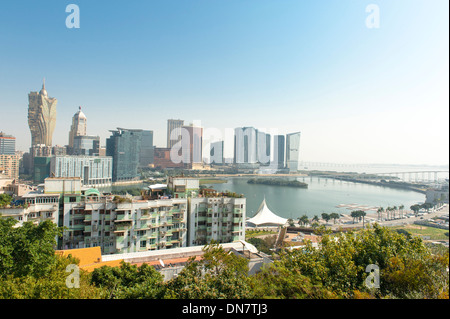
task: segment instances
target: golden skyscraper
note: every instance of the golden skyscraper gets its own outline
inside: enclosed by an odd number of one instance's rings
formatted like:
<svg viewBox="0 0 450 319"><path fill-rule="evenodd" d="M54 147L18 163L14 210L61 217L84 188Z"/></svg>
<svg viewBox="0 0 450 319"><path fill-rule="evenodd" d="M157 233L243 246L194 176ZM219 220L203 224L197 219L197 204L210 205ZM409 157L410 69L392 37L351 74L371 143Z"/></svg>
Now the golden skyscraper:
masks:
<svg viewBox="0 0 450 319"><path fill-rule="evenodd" d="M30 92L28 96L29 97L28 120L28 124L31 132L32 142L32 146L37 145L41 145L52 146L52 138L56 122L56 113L57 99L48 97L48 94L45 88L45 78L40 92Z"/></svg>

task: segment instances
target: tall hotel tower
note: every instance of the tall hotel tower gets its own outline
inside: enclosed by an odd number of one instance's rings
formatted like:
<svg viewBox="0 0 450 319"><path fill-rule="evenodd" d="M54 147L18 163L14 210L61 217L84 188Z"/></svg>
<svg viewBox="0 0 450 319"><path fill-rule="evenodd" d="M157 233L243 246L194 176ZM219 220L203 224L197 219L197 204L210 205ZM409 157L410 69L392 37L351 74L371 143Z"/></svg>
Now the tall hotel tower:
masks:
<svg viewBox="0 0 450 319"><path fill-rule="evenodd" d="M29 98L28 119L28 123L31 133L32 140L31 145L39 145L52 146L52 136L55 128L56 120L56 114L57 98L50 98L45 88L45 79L42 88L40 92L30 92L28 96Z"/></svg>
<svg viewBox="0 0 450 319"><path fill-rule="evenodd" d="M72 150L74 146L74 138L77 136L86 136L87 126L87 119L85 115L81 110L81 105L78 112L73 116L72 120L72 124L69 133L69 148Z"/></svg>

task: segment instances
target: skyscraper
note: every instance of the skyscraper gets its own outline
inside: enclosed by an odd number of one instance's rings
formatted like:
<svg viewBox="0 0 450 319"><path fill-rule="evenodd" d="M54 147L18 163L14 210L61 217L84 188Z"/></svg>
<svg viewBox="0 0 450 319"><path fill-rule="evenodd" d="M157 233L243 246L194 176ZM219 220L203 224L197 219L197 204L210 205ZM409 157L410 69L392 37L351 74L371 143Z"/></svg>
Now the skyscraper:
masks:
<svg viewBox="0 0 450 319"><path fill-rule="evenodd" d="M85 115L81 110L81 105L78 112L74 114L73 118L72 119L72 124L69 133L69 142L68 144L71 155L74 147L74 138L77 136L85 136L87 133L87 119Z"/></svg>
<svg viewBox="0 0 450 319"><path fill-rule="evenodd" d="M42 88L40 92L30 92L28 96L29 100L28 117L28 123L30 130L32 139L31 144L32 146L37 145L41 145L52 146L52 137L56 122L56 114L57 98L50 98L45 88L45 79Z"/></svg>
<svg viewBox="0 0 450 319"><path fill-rule="evenodd" d="M183 162L186 168L190 169L193 168L193 164L202 164L202 146L203 132L203 128L192 125L188 126L182 126L182 129L189 134L188 136L189 140L188 153L183 148ZM182 137L185 138L185 136Z"/></svg>
<svg viewBox="0 0 450 319"><path fill-rule="evenodd" d="M257 168L261 165L270 165L270 143L271 135L252 127L243 127L235 129L234 154L234 162L238 168Z"/></svg>
<svg viewBox="0 0 450 319"><path fill-rule="evenodd" d="M299 169L300 159L300 137L301 133L299 132L294 132L296 133L291 133L286 135L286 166L289 171L293 172L298 170Z"/></svg>
<svg viewBox="0 0 450 319"><path fill-rule="evenodd" d="M218 165L224 164L224 141L219 141L215 142L210 143L210 164L220 164Z"/></svg>
<svg viewBox="0 0 450 319"><path fill-rule="evenodd" d="M181 128L184 124L184 120L168 119L167 124L167 148L172 148L181 138ZM171 141L171 136L173 130L175 139Z"/></svg>
<svg viewBox="0 0 450 319"><path fill-rule="evenodd" d="M112 178L113 182L120 181L133 180L139 178L138 172L140 149L141 143L140 134L135 130L118 128L115 131L111 130L112 135L106 140L106 156L113 156L113 163Z"/></svg>
<svg viewBox="0 0 450 319"><path fill-rule="evenodd" d="M12 135L7 135L0 131L0 175L10 178L14 179L18 179L19 175L19 155L16 155L15 150L15 137L11 136Z"/></svg>
<svg viewBox="0 0 450 319"><path fill-rule="evenodd" d="M112 135L106 140L106 156L113 156L113 167L112 174L113 182L119 181L133 180L139 178L138 168L147 166L153 162L154 153L153 142L153 131L138 129L131 129L117 128L117 130L111 130Z"/></svg>
<svg viewBox="0 0 450 319"><path fill-rule="evenodd" d="M273 147L274 153L273 162L277 169L278 167L279 169L284 168L285 154L285 136L283 135L275 135L274 138L274 149Z"/></svg>
<svg viewBox="0 0 450 319"><path fill-rule="evenodd" d="M141 133L141 146L139 160L139 166L142 167L149 167L149 165L154 163L154 152L153 135L153 131L149 130L142 130Z"/></svg>
<svg viewBox="0 0 450 319"><path fill-rule="evenodd" d="M100 150L100 136L78 135L78 136L74 136L73 142L73 146L71 150L71 154L74 155L84 155L99 156ZM58 154L53 154L56 155Z"/></svg>
<svg viewBox="0 0 450 319"><path fill-rule="evenodd" d="M240 128L235 128L234 155L234 163L238 165L253 164L257 164L257 130L252 127L244 127Z"/></svg>

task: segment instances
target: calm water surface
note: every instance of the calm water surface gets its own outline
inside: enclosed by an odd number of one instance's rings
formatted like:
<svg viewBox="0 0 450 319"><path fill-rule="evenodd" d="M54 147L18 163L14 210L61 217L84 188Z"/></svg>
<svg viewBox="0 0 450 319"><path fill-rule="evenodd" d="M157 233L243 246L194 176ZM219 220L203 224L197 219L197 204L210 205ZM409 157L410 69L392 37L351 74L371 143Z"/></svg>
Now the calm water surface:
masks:
<svg viewBox="0 0 450 319"><path fill-rule="evenodd" d="M417 192L349 182L313 177L297 178L297 180L308 184L308 189L280 186L275 186L251 184L247 183L248 178L242 177L227 178L227 183L207 185L219 191L229 191L243 194L247 199L247 217L253 217L265 196L267 204L272 211L278 215L285 218L297 218L305 214L309 217L323 213L329 213L333 212L348 214L352 211L345 208L335 208L340 204L357 204L361 205L383 207L404 205L408 210L411 205L425 202L425 195Z"/></svg>

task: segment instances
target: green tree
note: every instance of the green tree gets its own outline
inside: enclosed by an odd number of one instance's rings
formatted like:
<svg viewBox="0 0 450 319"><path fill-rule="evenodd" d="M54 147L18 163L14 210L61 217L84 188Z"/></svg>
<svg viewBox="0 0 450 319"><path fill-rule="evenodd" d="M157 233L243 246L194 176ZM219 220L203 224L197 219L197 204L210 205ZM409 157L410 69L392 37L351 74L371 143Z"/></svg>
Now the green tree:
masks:
<svg viewBox="0 0 450 319"><path fill-rule="evenodd" d="M224 298L236 299L247 298L252 298L253 294L250 283L250 278L248 275L248 263L247 259L236 255L231 252L223 250L225 249L216 243L212 243L203 248L204 253L201 260L195 260L192 257L183 270L179 273L177 277L170 280L166 286L166 298L188 299L201 299Z"/></svg>
<svg viewBox="0 0 450 319"><path fill-rule="evenodd" d="M400 218L403 218L403 211L405 207L402 203L399 207L400 214Z"/></svg>
<svg viewBox="0 0 450 319"><path fill-rule="evenodd" d="M331 213L330 216L330 218L334 220L334 223L336 223L336 220L339 219L340 215L337 213Z"/></svg>
<svg viewBox="0 0 450 319"><path fill-rule="evenodd" d="M300 223L305 226L309 223L309 219L307 215L305 214L306 215L302 215L299 219L299 223Z"/></svg>
<svg viewBox="0 0 450 319"><path fill-rule="evenodd" d="M24 222L21 227L15 227L17 221L11 218L0 218L0 278L8 275L12 275L18 277L22 276L43 277L47 275L52 270L56 263L56 257L54 248L56 247L56 237L61 235L62 231L52 221L44 221L35 226L32 222Z"/></svg>
<svg viewBox="0 0 450 319"><path fill-rule="evenodd" d="M419 237L408 237L376 224L374 226L360 231L335 234L324 234L319 248L315 248L308 242L302 250L283 251L278 262L273 264L278 268L292 270L308 278L313 286L325 287L337 296L347 298L357 297L355 292L367 293L371 296L383 297L444 296L448 295L448 276L444 278L448 264L448 256L434 257ZM369 288L364 284L368 274L364 271L369 264L374 264L380 267L380 288ZM407 285L407 279L402 277L401 267L407 267L412 266L410 277L414 276L417 282L412 285Z"/></svg>
<svg viewBox="0 0 450 319"><path fill-rule="evenodd" d="M422 205L417 204L410 206L410 208L414 213L416 218L418 215L419 210L420 212L421 206Z"/></svg>
<svg viewBox="0 0 450 319"><path fill-rule="evenodd" d="M378 219L380 222L382 219L382 215L384 211L384 208L382 207L380 207L377 209Z"/></svg>
<svg viewBox="0 0 450 319"><path fill-rule="evenodd" d="M164 294L165 291L163 283L163 277L154 267L144 263L140 266L130 264L123 261L119 267L104 266L93 270L91 281L94 286L104 289L106 292L107 298L114 299L148 299L161 298Z"/></svg>
<svg viewBox="0 0 450 319"><path fill-rule="evenodd" d="M10 195L6 194L0 194L0 208L2 208L10 204L12 200L12 197Z"/></svg>
<svg viewBox="0 0 450 319"><path fill-rule="evenodd" d="M321 215L323 220L324 219L327 223L331 218L330 215L326 213L322 213Z"/></svg>

